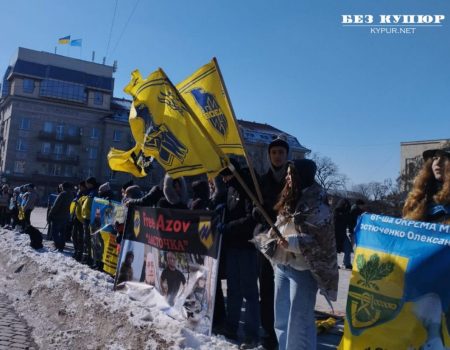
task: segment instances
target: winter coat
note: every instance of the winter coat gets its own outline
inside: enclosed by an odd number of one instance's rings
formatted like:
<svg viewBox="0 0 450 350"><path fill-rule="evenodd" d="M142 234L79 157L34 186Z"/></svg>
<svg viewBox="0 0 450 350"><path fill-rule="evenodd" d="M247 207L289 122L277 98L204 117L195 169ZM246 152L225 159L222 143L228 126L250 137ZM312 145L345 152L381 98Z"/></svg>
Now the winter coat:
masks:
<svg viewBox="0 0 450 350"><path fill-rule="evenodd" d="M331 212L324 189L316 183L303 190L302 195L296 206L295 213L291 216L287 217L282 215L278 216L276 226L279 227L289 244L287 250L278 245L274 259L276 263L282 263L300 269L309 269L316 280L321 291L325 295L331 300L335 301L337 297L337 292L339 275L338 270L335 238L331 220ZM296 232L282 229L288 222L292 223L289 227L295 226Z"/></svg>
<svg viewBox="0 0 450 350"><path fill-rule="evenodd" d="M69 220L70 218L70 206L73 199L73 195L72 192L62 191L57 197L54 203L49 212L48 216L50 220L58 221Z"/></svg>
<svg viewBox="0 0 450 350"><path fill-rule="evenodd" d="M36 205L37 204L39 199L38 195L34 189L29 189L28 192L25 193L23 197L23 210L25 211L29 210L33 210Z"/></svg>
<svg viewBox="0 0 450 350"><path fill-rule="evenodd" d="M253 233L256 223L252 216L253 205L250 199L236 178L234 176L227 184L227 197L225 213L224 228L224 236L223 240L225 247L245 249L255 249L254 245L248 241L253 238ZM247 185L251 184L251 179L249 173L244 170L239 173Z"/></svg>

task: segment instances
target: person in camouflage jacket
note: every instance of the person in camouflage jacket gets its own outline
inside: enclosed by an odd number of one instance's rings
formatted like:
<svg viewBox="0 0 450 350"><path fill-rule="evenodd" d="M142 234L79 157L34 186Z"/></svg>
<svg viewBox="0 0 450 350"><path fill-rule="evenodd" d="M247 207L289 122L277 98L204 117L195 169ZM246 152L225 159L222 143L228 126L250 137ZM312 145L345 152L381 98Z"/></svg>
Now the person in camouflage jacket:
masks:
<svg viewBox="0 0 450 350"><path fill-rule="evenodd" d="M316 335L314 311L317 289L329 300L337 300L338 272L335 237L332 227L332 216L325 191L314 179L316 171L316 165L311 159L296 160L289 165L286 180L286 184L282 192L280 200L275 207L278 212L276 225L285 240L278 240L278 246L272 260L275 272L275 330L279 344L279 349L316 349Z"/></svg>

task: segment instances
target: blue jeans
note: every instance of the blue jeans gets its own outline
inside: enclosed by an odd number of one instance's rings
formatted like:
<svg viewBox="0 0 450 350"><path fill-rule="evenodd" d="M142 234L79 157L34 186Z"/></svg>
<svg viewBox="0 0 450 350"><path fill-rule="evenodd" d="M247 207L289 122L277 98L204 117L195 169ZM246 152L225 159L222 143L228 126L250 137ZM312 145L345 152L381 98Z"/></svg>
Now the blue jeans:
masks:
<svg viewBox="0 0 450 350"><path fill-rule="evenodd" d="M230 331L236 333L238 329L243 300L245 297L245 310L244 331L245 337L257 340L259 331L260 321L259 296L257 282L258 275L257 264L257 252L253 249L244 249L228 248L226 252L227 295L227 326Z"/></svg>
<svg viewBox="0 0 450 350"><path fill-rule="evenodd" d="M317 283L309 270L302 271L296 270L290 266L278 264L275 268L275 331L279 344L279 350L315 350L317 341L314 310L318 288Z"/></svg>

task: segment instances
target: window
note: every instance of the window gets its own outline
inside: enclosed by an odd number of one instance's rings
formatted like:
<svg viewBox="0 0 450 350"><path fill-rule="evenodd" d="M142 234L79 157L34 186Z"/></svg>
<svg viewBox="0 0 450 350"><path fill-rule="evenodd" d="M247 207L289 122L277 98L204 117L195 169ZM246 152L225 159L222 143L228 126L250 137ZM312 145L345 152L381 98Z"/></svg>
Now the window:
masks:
<svg viewBox="0 0 450 350"><path fill-rule="evenodd" d="M75 154L75 147L72 145L67 145L67 149L66 154L69 156L74 156Z"/></svg>
<svg viewBox="0 0 450 350"><path fill-rule="evenodd" d="M14 172L17 173L23 174L25 171L25 161L15 161L14 166Z"/></svg>
<svg viewBox="0 0 450 350"><path fill-rule="evenodd" d="M94 103L95 105L99 105L102 106L103 104L103 93L96 91L94 91Z"/></svg>
<svg viewBox="0 0 450 350"><path fill-rule="evenodd" d="M42 144L41 151L43 154L47 154L51 153L51 144L49 142L45 142Z"/></svg>
<svg viewBox="0 0 450 350"><path fill-rule="evenodd" d="M30 119L28 118L21 118L20 125L20 129L23 130L29 130L30 128Z"/></svg>
<svg viewBox="0 0 450 350"><path fill-rule="evenodd" d="M86 94L85 90L84 85L72 83L64 81L52 79L45 79L41 81L40 88L40 96L49 97L68 100L82 103L86 102Z"/></svg>
<svg viewBox="0 0 450 350"><path fill-rule="evenodd" d="M27 143L24 139L20 139L20 137L17 141L17 145L16 150L21 151L27 151Z"/></svg>
<svg viewBox="0 0 450 350"><path fill-rule="evenodd" d="M68 177L72 177L74 172L74 167L70 165L66 165L64 171L64 176Z"/></svg>
<svg viewBox="0 0 450 350"><path fill-rule="evenodd" d="M32 93L34 92L35 84L34 80L25 78L23 81L23 92L28 93Z"/></svg>
<svg viewBox="0 0 450 350"><path fill-rule="evenodd" d="M67 126L67 134L70 136L74 137L79 135L79 128L76 126L71 125Z"/></svg>
<svg viewBox="0 0 450 350"><path fill-rule="evenodd" d="M97 151L98 151L96 147L90 147L89 150L89 154L88 158L91 159L97 159Z"/></svg>
<svg viewBox="0 0 450 350"><path fill-rule="evenodd" d="M56 128L56 139L59 140L63 140L64 136L64 126L62 125L57 125Z"/></svg>
<svg viewBox="0 0 450 350"><path fill-rule="evenodd" d="M50 164L49 169L49 175L56 176L60 176L62 172L61 171L61 164Z"/></svg>
<svg viewBox="0 0 450 350"><path fill-rule="evenodd" d="M62 159L63 149L63 145L61 144L55 144L54 149L55 159Z"/></svg>
<svg viewBox="0 0 450 350"><path fill-rule="evenodd" d="M97 128L92 128L91 138L94 139L98 139L99 137L99 129Z"/></svg>
<svg viewBox="0 0 450 350"><path fill-rule="evenodd" d="M122 132L118 130L114 130L113 137L113 141L116 142L120 142L122 137Z"/></svg>
<svg viewBox="0 0 450 350"><path fill-rule="evenodd" d="M54 123L47 121L45 122L44 123L44 132L48 133L52 133L53 132L54 124Z"/></svg>

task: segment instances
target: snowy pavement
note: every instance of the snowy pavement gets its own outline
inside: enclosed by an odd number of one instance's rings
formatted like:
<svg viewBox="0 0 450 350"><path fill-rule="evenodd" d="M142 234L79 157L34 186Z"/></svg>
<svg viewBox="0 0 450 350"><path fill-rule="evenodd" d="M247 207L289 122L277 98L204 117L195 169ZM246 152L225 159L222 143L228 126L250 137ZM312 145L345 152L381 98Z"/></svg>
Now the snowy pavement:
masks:
<svg viewBox="0 0 450 350"><path fill-rule="evenodd" d="M8 298L4 295L0 294L0 350L19 349L26 349L30 350L37 349L30 335L31 330L23 319L19 317L11 307Z"/></svg>
<svg viewBox="0 0 450 350"><path fill-rule="evenodd" d="M27 235L0 229L0 243L2 247L0 258L0 293L8 295L11 305L32 329L32 336L38 348L47 350L58 349L172 349L237 349L237 346L227 341L221 336L206 336L195 333L182 327L179 321L174 320L161 311L157 302L148 302L152 296L146 298L147 302L142 302L130 295L113 291L113 279L106 274L93 270L69 257L68 253L62 254L50 251L50 243L46 241L44 249L35 252L29 245L29 239ZM328 349L335 348L341 337L342 323L331 332L318 337L318 349ZM343 315L350 271L341 271L340 295L338 302L334 303L335 313ZM45 227L45 208L38 208L32 212L31 220L33 225L41 229ZM330 307L318 296L317 310L330 312Z"/></svg>

